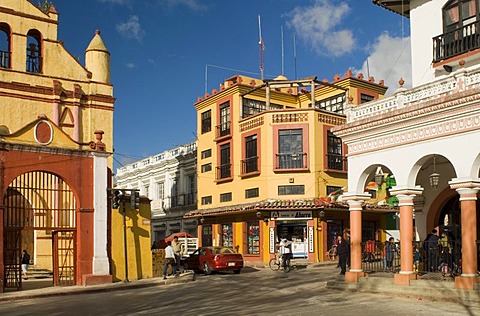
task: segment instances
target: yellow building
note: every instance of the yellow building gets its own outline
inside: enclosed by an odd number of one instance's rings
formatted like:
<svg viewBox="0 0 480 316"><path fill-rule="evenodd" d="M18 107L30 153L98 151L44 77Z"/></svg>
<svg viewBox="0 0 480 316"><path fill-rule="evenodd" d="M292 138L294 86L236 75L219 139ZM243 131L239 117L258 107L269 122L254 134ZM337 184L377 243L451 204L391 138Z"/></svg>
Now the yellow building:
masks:
<svg viewBox="0 0 480 316"><path fill-rule="evenodd" d="M246 262L263 264L268 262L275 251L279 237L287 236L294 241L294 257L308 258L309 262L323 261L326 257L327 245L333 243L336 234L341 234L348 225L348 213L345 207L325 199L337 195L347 184L347 173L346 148L340 139L329 131L334 126L344 124L348 109L357 104L382 97L387 88L380 82L376 83L372 77L365 81L361 74L354 78L349 70L343 78L336 74L333 82L319 81L314 77L291 81L281 75L273 80L263 80L242 76L235 76L226 80L219 88L199 99L195 105L197 112L198 153L197 158L198 182L198 209L184 216L198 218L200 224L198 234L202 246L221 245L235 248L243 254ZM373 230L381 225L379 215L372 215Z"/></svg>
<svg viewBox="0 0 480 316"><path fill-rule="evenodd" d="M0 261L0 292L5 288L22 289L19 262L22 249L28 250L31 256L31 262L37 268L47 269L53 271L53 285L88 284L111 281L109 255L107 251L107 188L111 180L113 141L113 114L114 106L113 87L110 81L110 55L98 30L86 48L84 65L65 49L63 42L58 39L59 16L52 3L45 1L38 6L27 0L1 0L0 5L0 172L0 209L10 216L0 213L3 220L0 229L0 253L5 254Z"/></svg>

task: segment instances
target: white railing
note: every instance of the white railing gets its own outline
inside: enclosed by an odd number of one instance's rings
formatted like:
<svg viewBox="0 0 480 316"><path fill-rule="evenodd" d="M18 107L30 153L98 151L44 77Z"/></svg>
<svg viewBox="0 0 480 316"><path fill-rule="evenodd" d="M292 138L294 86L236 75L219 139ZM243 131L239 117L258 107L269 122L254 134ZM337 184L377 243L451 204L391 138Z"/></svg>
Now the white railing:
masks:
<svg viewBox="0 0 480 316"><path fill-rule="evenodd" d="M180 146L172 150L168 150L161 153L141 160L141 165L137 162L132 163L125 166L117 169L117 177L122 175L130 171L146 168L149 166L159 164L172 158L179 157L177 156L193 153L197 148L197 143L193 142L185 145Z"/></svg>
<svg viewBox="0 0 480 316"><path fill-rule="evenodd" d="M346 110L347 122L348 123L371 117L374 117L394 110L403 108L421 101L425 101L432 100L477 86L480 84L480 68L469 71L464 69L460 69L447 77L410 89L399 88L392 96L387 97L360 105L352 105Z"/></svg>

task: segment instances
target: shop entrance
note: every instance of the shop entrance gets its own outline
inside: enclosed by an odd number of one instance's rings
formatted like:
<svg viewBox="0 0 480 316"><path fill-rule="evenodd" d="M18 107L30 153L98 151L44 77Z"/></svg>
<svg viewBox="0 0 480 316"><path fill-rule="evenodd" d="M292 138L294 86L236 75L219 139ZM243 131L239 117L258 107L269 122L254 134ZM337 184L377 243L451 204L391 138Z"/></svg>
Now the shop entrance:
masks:
<svg viewBox="0 0 480 316"><path fill-rule="evenodd" d="M292 247L292 252L293 258L308 258L308 251L307 228L307 221L277 221L276 225L277 227L277 238L279 239L285 237L293 242Z"/></svg>

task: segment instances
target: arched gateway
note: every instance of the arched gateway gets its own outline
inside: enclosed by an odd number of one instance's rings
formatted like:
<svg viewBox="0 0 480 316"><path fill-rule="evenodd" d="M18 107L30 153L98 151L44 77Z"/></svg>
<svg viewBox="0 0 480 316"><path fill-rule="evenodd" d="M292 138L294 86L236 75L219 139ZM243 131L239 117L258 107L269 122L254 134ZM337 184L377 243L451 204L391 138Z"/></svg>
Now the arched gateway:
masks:
<svg viewBox="0 0 480 316"><path fill-rule="evenodd" d="M77 205L74 194L66 182L56 175L41 171L34 171L20 175L10 183L3 197L4 211L3 221L4 225L4 262L5 288L22 288L20 257L23 250L27 250L34 262L36 267L53 271L53 285L74 285L75 265L76 209Z"/></svg>
<svg viewBox="0 0 480 316"><path fill-rule="evenodd" d="M109 247L107 239L108 232L107 191L110 179L107 161L109 154L105 152L105 146L101 141L103 132L97 131L96 142L84 143L75 142L47 118L41 117L15 133L0 132L0 218L0 280L4 281L0 288L0 292L10 288L21 289L22 285L20 260L22 251L27 250L31 256L31 263L37 268L53 271L53 285L70 285L112 282L107 251Z"/></svg>

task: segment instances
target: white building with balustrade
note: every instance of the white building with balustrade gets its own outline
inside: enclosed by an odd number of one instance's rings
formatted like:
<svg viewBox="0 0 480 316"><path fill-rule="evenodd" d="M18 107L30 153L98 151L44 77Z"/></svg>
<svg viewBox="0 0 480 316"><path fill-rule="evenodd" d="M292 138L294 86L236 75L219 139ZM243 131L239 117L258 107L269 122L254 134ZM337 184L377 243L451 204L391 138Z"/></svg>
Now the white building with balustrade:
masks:
<svg viewBox="0 0 480 316"><path fill-rule="evenodd" d="M187 212L196 209L197 203L196 168L196 161L197 145L195 141L163 152L117 169L116 176L116 187L123 189L139 189L141 195L147 196L151 201L152 219L151 217L152 240L159 242L172 233L181 232L186 232L196 236L197 232L197 223L195 219L183 219L183 215Z"/></svg>
<svg viewBox="0 0 480 316"><path fill-rule="evenodd" d="M390 97L349 108L346 113L348 122L334 131L348 145L348 191L343 197L348 203L350 208L352 253L350 270L345 280L355 282L367 274L362 267L362 215L365 201L370 195L364 191L367 182L376 180L380 185L386 175L394 175L396 182L390 193L399 199L401 263L400 271L395 276L395 285L409 285L411 280L421 277L413 269L413 248L416 230L422 239L435 228L441 233L445 232L450 240L454 262L461 267L455 276L455 289L476 289L480 283L479 270L479 214L478 193L480 185L480 2L476 0L451 1L441 0L414 0L408 1L374 0L373 2L410 20L412 56L413 89L400 88ZM425 258L426 272L438 272L432 263L431 270Z"/></svg>

